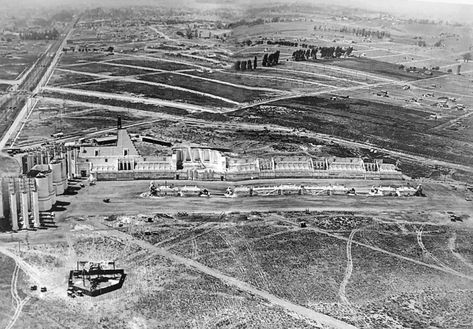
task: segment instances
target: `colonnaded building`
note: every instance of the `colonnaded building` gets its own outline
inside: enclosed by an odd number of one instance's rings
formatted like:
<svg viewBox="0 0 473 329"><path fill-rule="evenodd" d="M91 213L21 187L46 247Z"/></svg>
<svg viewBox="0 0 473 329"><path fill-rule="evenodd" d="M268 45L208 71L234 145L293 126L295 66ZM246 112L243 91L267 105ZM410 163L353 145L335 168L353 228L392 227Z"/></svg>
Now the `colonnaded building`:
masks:
<svg viewBox="0 0 473 329"><path fill-rule="evenodd" d="M368 164L360 158L341 158L335 157L315 159L309 156L283 156L254 158L248 157L225 157L220 150L214 148L191 145L177 145L169 147L169 155L161 156L141 156L137 150L128 132L122 128L119 120L117 131L117 136L112 145L101 145L96 141L71 145L67 151L67 160L72 176L88 177L92 174L98 180L168 179L213 180L238 180L264 178L281 178L302 177L325 178L358 178L381 179L402 179L402 173L392 164L385 164L381 159Z"/></svg>

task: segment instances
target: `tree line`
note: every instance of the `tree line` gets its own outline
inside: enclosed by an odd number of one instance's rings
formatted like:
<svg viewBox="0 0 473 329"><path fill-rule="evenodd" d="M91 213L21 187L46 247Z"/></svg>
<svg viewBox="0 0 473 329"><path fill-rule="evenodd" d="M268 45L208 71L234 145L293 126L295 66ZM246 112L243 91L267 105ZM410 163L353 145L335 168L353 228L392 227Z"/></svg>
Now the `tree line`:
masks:
<svg viewBox="0 0 473 329"><path fill-rule="evenodd" d="M342 56L350 56L354 49L353 47L342 48L338 46L336 47L316 47L311 45L306 47L309 49L300 49L293 52L292 56L295 61L303 61L311 59L316 61L318 52L320 54L320 58L339 58Z"/></svg>
<svg viewBox="0 0 473 329"><path fill-rule="evenodd" d="M25 40L54 40L58 39L59 36L59 32L55 29L51 29L53 30L47 30L39 32L37 31L29 31L20 33L20 39Z"/></svg>
<svg viewBox="0 0 473 329"><path fill-rule="evenodd" d="M389 32L376 30L368 30L364 28L352 28L345 26L340 29L340 32L351 33L357 36L368 37L372 38L375 37L379 39L382 39L386 37L388 38L391 36Z"/></svg>
<svg viewBox="0 0 473 329"><path fill-rule="evenodd" d="M252 61L251 59L245 60L237 60L234 64L234 68L237 70L245 71L246 70L255 70L258 66L258 60L256 55ZM280 52L279 50L271 54L266 53L264 54L262 60L261 65L265 67L268 67L276 65L279 63Z"/></svg>
<svg viewBox="0 0 473 329"><path fill-rule="evenodd" d="M245 60L237 60L234 65L234 68L239 71L251 70L255 70L257 67L257 56L255 56L253 61L253 63L251 59Z"/></svg>

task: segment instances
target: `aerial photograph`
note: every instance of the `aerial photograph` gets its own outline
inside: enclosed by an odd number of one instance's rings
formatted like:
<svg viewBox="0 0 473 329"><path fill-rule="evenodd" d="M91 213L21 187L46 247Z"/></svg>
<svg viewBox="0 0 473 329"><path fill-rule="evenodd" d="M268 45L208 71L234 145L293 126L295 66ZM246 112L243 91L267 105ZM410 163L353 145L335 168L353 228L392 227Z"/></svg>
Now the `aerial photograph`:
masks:
<svg viewBox="0 0 473 329"><path fill-rule="evenodd" d="M281 329L473 329L473 1L465 0L80 0L0 0L0 329L156 329L160 328Z"/></svg>

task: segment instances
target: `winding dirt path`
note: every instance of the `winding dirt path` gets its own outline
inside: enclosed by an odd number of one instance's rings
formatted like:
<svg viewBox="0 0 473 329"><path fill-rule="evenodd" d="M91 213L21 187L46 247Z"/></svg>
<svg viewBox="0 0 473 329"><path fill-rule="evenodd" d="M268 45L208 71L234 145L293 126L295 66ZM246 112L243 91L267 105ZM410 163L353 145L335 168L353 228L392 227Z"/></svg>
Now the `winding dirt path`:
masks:
<svg viewBox="0 0 473 329"><path fill-rule="evenodd" d="M445 264L429 251L428 251L423 243L422 239L422 235L423 231L421 226L421 228L417 230L417 241L424 254L425 254L446 271L452 274L457 275L463 275L463 273L461 273L452 268Z"/></svg>
<svg viewBox="0 0 473 329"><path fill-rule="evenodd" d="M347 244L346 250L347 258L347 265L344 278L340 285L339 292L339 296L342 302L348 306L348 307L352 308L351 304L346 296L346 287L348 283L352 273L353 269L353 263L351 250L354 236L359 230L360 229L353 229L348 239Z"/></svg>
<svg viewBox="0 0 473 329"><path fill-rule="evenodd" d="M456 232L454 232L452 236L449 240L448 247L452 254L463 264L471 269L473 269L473 264L469 263L461 254L455 251L456 239Z"/></svg>
<svg viewBox="0 0 473 329"><path fill-rule="evenodd" d="M30 299L29 295L23 300L22 301L18 293L18 287L17 287L20 268L17 261L15 259L15 267L12 275L11 288L11 292L13 300L13 302L15 305L15 311L13 315L5 329L9 329L13 328L13 327L20 316L23 308Z"/></svg>

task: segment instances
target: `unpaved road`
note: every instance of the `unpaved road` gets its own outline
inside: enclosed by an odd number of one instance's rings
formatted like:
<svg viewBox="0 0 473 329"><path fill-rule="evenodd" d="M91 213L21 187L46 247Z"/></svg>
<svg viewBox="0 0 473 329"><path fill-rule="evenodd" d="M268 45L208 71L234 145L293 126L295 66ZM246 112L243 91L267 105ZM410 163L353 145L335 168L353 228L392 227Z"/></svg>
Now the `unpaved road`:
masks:
<svg viewBox="0 0 473 329"><path fill-rule="evenodd" d="M351 308L351 304L348 299L346 295L346 287L348 283L352 273L353 269L353 263L351 250L354 236L359 230L357 229L353 229L348 239L346 248L347 262L347 267L345 271L345 275L343 280L340 285L339 292L339 296L342 302Z"/></svg>

